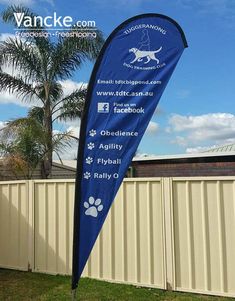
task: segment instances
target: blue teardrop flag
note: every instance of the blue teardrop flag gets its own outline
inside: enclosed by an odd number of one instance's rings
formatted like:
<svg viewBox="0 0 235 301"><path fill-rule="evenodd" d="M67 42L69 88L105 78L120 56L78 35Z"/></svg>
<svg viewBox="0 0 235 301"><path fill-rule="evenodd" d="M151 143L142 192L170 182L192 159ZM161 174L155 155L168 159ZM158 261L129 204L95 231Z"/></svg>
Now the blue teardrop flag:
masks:
<svg viewBox="0 0 235 301"><path fill-rule="evenodd" d="M168 17L156 14L144 14L129 19L116 28L106 41L97 60L89 83L84 112L81 125L75 193L74 220L73 263L72 289L76 289L80 277L99 233L122 181L164 90L187 44L185 36L181 28L175 21Z"/></svg>

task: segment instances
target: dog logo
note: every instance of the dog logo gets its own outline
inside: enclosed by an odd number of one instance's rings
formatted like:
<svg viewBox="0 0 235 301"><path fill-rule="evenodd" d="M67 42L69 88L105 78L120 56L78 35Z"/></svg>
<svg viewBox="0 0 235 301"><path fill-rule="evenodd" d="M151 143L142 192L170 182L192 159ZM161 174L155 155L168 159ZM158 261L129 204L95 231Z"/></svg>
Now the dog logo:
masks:
<svg viewBox="0 0 235 301"><path fill-rule="evenodd" d="M152 60L156 61L158 65L160 63L159 59L154 55L162 50L162 48L161 46L158 50L152 51L146 51L140 50L136 48L133 48L129 49L129 52L133 52L135 54L135 58L130 63L132 64L136 62L136 61L141 62L142 62L144 58L148 59L143 63L146 64L147 64Z"/></svg>
<svg viewBox="0 0 235 301"><path fill-rule="evenodd" d="M131 69L136 70L158 70L166 66L166 63L162 61L163 59L163 55L160 56L159 53L165 48L163 44L161 45L153 45L153 39L154 41L158 40L154 38L155 33L151 32L151 34L146 28L142 30L141 29L141 34L137 34L139 35L134 40L136 44L131 48L129 48L129 55L130 57L129 62L124 62L123 65L124 66Z"/></svg>

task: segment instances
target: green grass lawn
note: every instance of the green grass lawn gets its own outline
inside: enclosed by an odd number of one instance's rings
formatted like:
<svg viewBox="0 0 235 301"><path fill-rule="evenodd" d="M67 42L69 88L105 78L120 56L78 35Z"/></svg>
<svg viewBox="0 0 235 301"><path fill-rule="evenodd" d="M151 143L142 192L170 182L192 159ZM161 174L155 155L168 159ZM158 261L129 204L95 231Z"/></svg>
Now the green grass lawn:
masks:
<svg viewBox="0 0 235 301"><path fill-rule="evenodd" d="M26 301L31 300L50 301L71 300L70 288L71 278L66 276L54 276L43 274L24 272L15 271L0 269L0 301L15 300L19 300ZM145 301L160 300L165 301L172 300L176 301L205 300L214 301L231 300L235 300L234 298L223 298L190 294L184 293L168 292L156 289L140 288L129 285L111 284L111 283L84 278L80 282L77 300L88 301L119 301L123 300L128 301Z"/></svg>

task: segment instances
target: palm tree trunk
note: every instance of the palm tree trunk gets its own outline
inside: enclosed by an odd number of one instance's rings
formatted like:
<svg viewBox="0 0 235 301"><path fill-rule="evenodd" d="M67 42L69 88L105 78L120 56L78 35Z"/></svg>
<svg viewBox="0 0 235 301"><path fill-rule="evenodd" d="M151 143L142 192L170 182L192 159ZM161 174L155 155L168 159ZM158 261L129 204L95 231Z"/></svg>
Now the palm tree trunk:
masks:
<svg viewBox="0 0 235 301"><path fill-rule="evenodd" d="M53 132L52 125L52 115L50 103L49 98L49 88L47 84L45 84L46 99L45 104L44 111L45 109L44 116L44 127L47 134L46 136L47 136L46 148L47 150L42 163L42 168L41 172L42 178L48 178L51 176L52 168L52 155L53 151L52 142L52 130Z"/></svg>

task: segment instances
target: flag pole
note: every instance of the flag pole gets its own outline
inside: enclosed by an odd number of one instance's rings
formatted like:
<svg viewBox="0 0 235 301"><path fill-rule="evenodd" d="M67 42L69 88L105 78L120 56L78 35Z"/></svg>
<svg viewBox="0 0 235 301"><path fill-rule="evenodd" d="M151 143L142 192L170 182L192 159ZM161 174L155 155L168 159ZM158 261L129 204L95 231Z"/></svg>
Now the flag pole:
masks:
<svg viewBox="0 0 235 301"><path fill-rule="evenodd" d="M73 289L72 291L72 295L71 298L72 296L71 300L73 301L76 301L77 288L75 289Z"/></svg>

